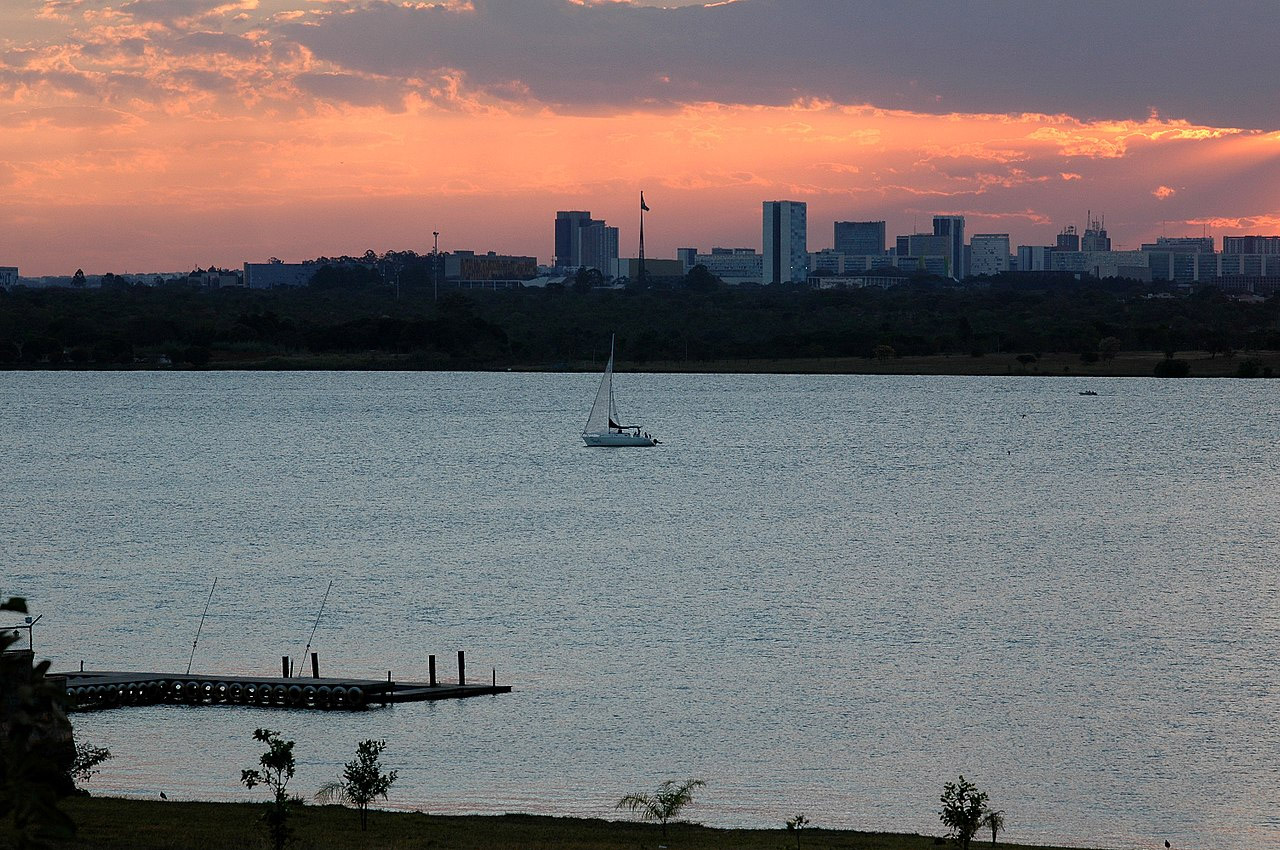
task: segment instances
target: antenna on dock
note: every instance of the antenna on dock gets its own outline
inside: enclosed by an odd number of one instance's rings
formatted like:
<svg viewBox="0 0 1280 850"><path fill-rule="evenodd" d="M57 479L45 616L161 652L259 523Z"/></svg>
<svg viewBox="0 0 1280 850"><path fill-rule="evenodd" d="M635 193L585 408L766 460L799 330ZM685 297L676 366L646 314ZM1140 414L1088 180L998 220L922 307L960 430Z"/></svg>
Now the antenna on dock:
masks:
<svg viewBox="0 0 1280 850"><path fill-rule="evenodd" d="M328 596L334 583L331 579L324 595L324 596L314 624L308 639L306 647L302 656L304 664L310 650L313 639L326 604Z"/></svg>
<svg viewBox="0 0 1280 850"><path fill-rule="evenodd" d="M215 577L206 602L193 643L192 649L186 673L190 674L196 648L209 607L217 581L217 577Z"/></svg>

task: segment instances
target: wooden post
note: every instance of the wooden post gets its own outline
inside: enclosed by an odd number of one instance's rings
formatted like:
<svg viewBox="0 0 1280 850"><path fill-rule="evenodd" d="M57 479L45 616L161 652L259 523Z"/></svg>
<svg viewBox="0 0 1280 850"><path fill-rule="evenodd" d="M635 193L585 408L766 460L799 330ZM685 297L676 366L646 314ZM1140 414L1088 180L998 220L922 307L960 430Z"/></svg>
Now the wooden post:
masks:
<svg viewBox="0 0 1280 850"><path fill-rule="evenodd" d="M492 686L496 689L496 667L492 669Z"/></svg>
<svg viewBox="0 0 1280 850"><path fill-rule="evenodd" d="M320 679L318 667L318 652L311 652L311 663L313 674L313 678Z"/></svg>
<svg viewBox="0 0 1280 850"><path fill-rule="evenodd" d="M437 687L436 672L436 656L433 654L429 656L429 687Z"/></svg>
<svg viewBox="0 0 1280 850"><path fill-rule="evenodd" d="M289 678L290 670L290 660L288 656L282 656L282 678Z"/></svg>
<svg viewBox="0 0 1280 850"><path fill-rule="evenodd" d="M459 685L465 685L465 664L464 651L460 650L458 652L458 677Z"/></svg>

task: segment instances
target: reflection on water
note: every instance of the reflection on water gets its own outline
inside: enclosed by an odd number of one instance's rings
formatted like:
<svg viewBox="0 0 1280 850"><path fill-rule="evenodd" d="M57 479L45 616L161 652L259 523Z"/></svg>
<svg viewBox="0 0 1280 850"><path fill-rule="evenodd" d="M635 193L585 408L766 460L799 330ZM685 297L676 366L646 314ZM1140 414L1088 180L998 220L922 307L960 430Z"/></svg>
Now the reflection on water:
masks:
<svg viewBox="0 0 1280 850"><path fill-rule="evenodd" d="M183 670L212 577L220 579L196 654L196 670L273 673L283 653L301 654L328 580L336 582L314 643L325 671L421 678L433 652L447 675L459 647L475 676L494 668L514 694L445 704L412 704L354 715L162 706L76 716L81 736L116 753L92 783L102 792L245 800L238 773L258 756L251 729L266 724L297 740L300 794L334 777L362 738L387 738L386 764L401 771L390 803L433 812L529 811L611 817L619 795L672 777L701 776L710 784L690 815L708 824L778 826L799 810L819 825L936 833L940 786L963 772L1008 813L1009 840L1100 845L1241 848L1280 843L1277 638L1275 425L1270 382L1104 380L1080 381L1061 379L619 375L624 407L665 442L649 450L585 450L578 437L598 376L506 374L0 374L1 522L7 593L25 593L44 616L36 641L57 667Z"/></svg>

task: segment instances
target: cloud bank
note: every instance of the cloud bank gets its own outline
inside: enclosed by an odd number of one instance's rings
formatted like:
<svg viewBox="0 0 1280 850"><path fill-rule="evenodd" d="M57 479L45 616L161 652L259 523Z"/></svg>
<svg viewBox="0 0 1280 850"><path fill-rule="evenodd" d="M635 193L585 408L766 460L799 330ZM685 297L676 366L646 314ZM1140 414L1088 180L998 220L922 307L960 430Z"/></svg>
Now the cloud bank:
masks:
<svg viewBox="0 0 1280 850"><path fill-rule="evenodd" d="M712 5L559 0L14 0L0 8L0 185L10 198L0 222L0 263L63 270L68 232L91 234L72 268L175 267L417 246L433 228L448 233L454 246L549 255L548 222L557 208L589 208L628 228L637 186L657 205L649 237L653 248L758 244L759 200L783 196L810 202L811 248L829 246L831 218L886 218L892 232L906 232L933 213L965 213L972 231L1011 232L1015 243L1044 244L1066 223L1082 224L1084 209L1104 210L1117 242L1133 245L1176 227L1238 231L1280 220L1270 188L1280 182L1280 90L1275 89L1280 25L1268 4L1236 0L1210 7L1184 0L1139 5L1084 0L1068 7L1008 0L944 4L919 0L740 0Z"/></svg>

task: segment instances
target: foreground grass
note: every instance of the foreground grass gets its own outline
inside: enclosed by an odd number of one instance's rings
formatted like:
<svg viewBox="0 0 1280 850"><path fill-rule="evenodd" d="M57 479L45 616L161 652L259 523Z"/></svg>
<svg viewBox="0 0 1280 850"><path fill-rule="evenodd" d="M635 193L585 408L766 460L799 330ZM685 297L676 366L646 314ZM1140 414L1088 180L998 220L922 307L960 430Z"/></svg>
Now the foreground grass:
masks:
<svg viewBox="0 0 1280 850"><path fill-rule="evenodd" d="M797 847L796 835L781 828L769 830L715 829L691 824L672 824L664 841L658 825L633 822L511 814L500 816L443 816L398 812L371 811L368 832L360 832L358 812L334 806L308 806L295 812L292 850L417 850L501 850L505 848L575 850L655 850L663 845L673 850L792 850ZM63 806L79 827L77 839L60 847L120 850L174 850L181 848L256 850L267 846L259 819L264 807L258 804L145 801L94 797L69 800ZM799 850L846 848L853 850L924 850L957 845L927 836L807 828L800 836ZM0 829L0 847L14 847L11 835ZM974 840L974 850L993 846L988 841ZM1029 846L1001 843L996 847L1006 850Z"/></svg>

